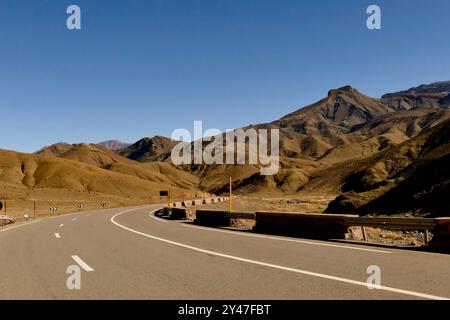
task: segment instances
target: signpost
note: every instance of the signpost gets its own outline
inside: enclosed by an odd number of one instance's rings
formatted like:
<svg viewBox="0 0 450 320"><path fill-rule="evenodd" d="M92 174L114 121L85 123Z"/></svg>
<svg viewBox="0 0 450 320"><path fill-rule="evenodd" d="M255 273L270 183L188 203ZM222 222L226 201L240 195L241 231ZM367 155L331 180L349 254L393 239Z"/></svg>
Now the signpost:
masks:
<svg viewBox="0 0 450 320"><path fill-rule="evenodd" d="M229 212L233 211L232 210L232 178L230 175L229 180Z"/></svg>
<svg viewBox="0 0 450 320"><path fill-rule="evenodd" d="M168 197L169 195L169 191L165 190L162 190L158 193L160 194L160 198L164 197Z"/></svg>
<svg viewBox="0 0 450 320"><path fill-rule="evenodd" d="M171 198L170 189L168 190L160 190L159 195L160 193L160 199L164 197L167 197L168 206L170 209L171 205Z"/></svg>

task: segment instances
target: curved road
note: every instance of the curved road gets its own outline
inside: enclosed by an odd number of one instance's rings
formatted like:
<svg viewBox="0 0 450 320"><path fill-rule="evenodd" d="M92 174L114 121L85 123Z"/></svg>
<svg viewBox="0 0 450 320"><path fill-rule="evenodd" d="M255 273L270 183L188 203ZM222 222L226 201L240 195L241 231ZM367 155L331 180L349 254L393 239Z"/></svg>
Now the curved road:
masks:
<svg viewBox="0 0 450 320"><path fill-rule="evenodd" d="M6 227L0 229L0 299L244 299L248 300L275 299L433 299L450 298L450 259L448 255L329 242L267 236L198 227L179 221L165 221L155 217L150 213L160 206L150 206L87 212L52 217ZM381 288L369 290L366 284L368 266L379 266L381 271ZM70 266L77 266L81 272L81 289L69 290L66 284L69 276L66 272Z"/></svg>

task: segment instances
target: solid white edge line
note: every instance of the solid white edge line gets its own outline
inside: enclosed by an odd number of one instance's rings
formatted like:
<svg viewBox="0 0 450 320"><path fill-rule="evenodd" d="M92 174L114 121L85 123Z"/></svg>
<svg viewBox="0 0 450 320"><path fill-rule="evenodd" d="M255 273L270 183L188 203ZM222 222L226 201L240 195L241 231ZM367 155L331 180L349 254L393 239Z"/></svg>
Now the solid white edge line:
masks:
<svg viewBox="0 0 450 320"><path fill-rule="evenodd" d="M60 234L58 233L53 234L55 235L55 238L61 238Z"/></svg>
<svg viewBox="0 0 450 320"><path fill-rule="evenodd" d="M95 270L92 268L86 263L78 256L77 255L73 255L72 257L78 265L84 269L84 270L88 272L92 272Z"/></svg>
<svg viewBox="0 0 450 320"><path fill-rule="evenodd" d="M35 220L33 221L14 226L5 228L1 228L0 231L1 232L7 231L13 229L25 226L36 223L42 221L40 220Z"/></svg>
<svg viewBox="0 0 450 320"><path fill-rule="evenodd" d="M318 273L304 270L281 266L279 265L253 260L216 252L195 247L169 240L140 232L117 223L114 219L119 216L128 212L139 210L140 209L130 209L118 213L110 219L112 223L121 228L128 231L148 238L166 243L194 251L242 262L258 265L280 270L288 271L296 273L315 277L325 279L346 283L361 286L368 288L368 284L364 282ZM432 295L406 290L381 285L376 288L377 289L421 298L433 300L450 300L449 298Z"/></svg>
<svg viewBox="0 0 450 320"><path fill-rule="evenodd" d="M360 251L365 251L379 253L387 254L391 254L393 252L382 250L356 247L341 245L309 241L305 240L295 239L290 239L258 234L253 234L236 231L231 231L212 228L197 226L186 224L182 224L183 227L193 228L208 231L215 232L224 233L250 237L267 239L274 240L289 242L306 244L313 245L329 247L348 249Z"/></svg>

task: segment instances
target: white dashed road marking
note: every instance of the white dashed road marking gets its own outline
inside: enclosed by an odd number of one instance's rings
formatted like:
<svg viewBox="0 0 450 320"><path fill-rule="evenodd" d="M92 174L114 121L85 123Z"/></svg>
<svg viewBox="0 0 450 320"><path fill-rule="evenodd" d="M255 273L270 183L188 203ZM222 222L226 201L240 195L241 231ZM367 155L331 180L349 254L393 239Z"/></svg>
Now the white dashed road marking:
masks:
<svg viewBox="0 0 450 320"><path fill-rule="evenodd" d="M86 263L78 256L77 255L73 255L72 257L78 265L86 271L88 272L92 272L95 270L92 268Z"/></svg>

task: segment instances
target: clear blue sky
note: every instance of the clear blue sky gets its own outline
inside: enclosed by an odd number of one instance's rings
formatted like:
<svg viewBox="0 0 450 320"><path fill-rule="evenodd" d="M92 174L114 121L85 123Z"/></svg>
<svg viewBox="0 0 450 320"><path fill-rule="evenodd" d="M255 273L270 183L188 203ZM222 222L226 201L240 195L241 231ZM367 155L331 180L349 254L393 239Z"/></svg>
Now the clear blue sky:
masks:
<svg viewBox="0 0 450 320"><path fill-rule="evenodd" d="M329 89L350 84L366 94L377 97L384 93L408 88L419 84L450 79L450 0L421 1L407 0L372 1L360 0L331 1L321 0L107 0L0 0L0 148L30 152L55 142L97 142L109 139L120 139L131 143L142 137L158 134L169 136L175 128L192 128L194 120L203 120L206 127L224 130L251 124L271 121L325 96ZM383 30L370 32L366 27L366 9L372 3L382 7ZM70 31L65 28L66 9L69 4L78 4L82 11L82 31Z"/></svg>

